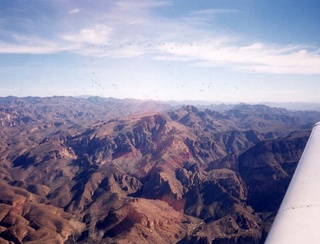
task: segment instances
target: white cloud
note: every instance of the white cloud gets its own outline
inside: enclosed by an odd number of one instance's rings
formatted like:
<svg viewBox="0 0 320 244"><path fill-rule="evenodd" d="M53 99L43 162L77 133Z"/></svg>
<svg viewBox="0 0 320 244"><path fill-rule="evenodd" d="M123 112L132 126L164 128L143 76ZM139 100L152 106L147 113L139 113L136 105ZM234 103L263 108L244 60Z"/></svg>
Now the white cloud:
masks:
<svg viewBox="0 0 320 244"><path fill-rule="evenodd" d="M142 55L146 53L145 49L141 48L138 46L127 46L122 48L121 48L112 52L111 51L109 56L110 56L118 58L128 58L137 57Z"/></svg>
<svg viewBox="0 0 320 244"><path fill-rule="evenodd" d="M14 34L12 36L12 41L10 42L6 42L0 41L0 55L1 53L10 54L41 54L56 53L62 51L69 50L70 46L66 45L62 45L56 42L36 37L30 36L26 36Z"/></svg>
<svg viewBox="0 0 320 244"><path fill-rule="evenodd" d="M228 9L202 9L204 10L200 10L192 12L195 15L212 15L219 14L234 13L238 13L239 11L240 10Z"/></svg>
<svg viewBox="0 0 320 244"><path fill-rule="evenodd" d="M132 45L122 44L112 44L108 43L107 45L101 46L100 47L94 46L75 46L74 50L71 51L73 52L82 55L89 55L95 57L100 57L119 58L131 58L141 56L147 53L148 51L143 47L139 47L141 46L130 44Z"/></svg>
<svg viewBox="0 0 320 244"><path fill-rule="evenodd" d="M113 29L109 27L102 25L97 25L96 27L90 28L81 29L78 33L71 34L67 34L62 37L65 40L75 43L79 43L96 45L100 45L105 44L110 37Z"/></svg>
<svg viewBox="0 0 320 244"><path fill-rule="evenodd" d="M69 14L76 14L80 12L80 9L73 9L69 11Z"/></svg>
<svg viewBox="0 0 320 244"><path fill-rule="evenodd" d="M163 17L155 17L153 9L171 5L170 1L149 1L133 0L127 1L121 0L107 3L107 7L99 3L93 7L81 5L69 6L65 12L67 16L59 25L64 26L70 19L74 25L70 24L60 32L53 35L56 37L50 39L45 36L40 36L41 31L37 31L38 35L25 33L25 36L12 34L12 42L0 42L0 53L32 53L37 54L67 51L83 55L91 55L99 57L105 57L126 58L146 55L157 60L169 60L201 66L214 67L221 67L243 72L251 72L287 74L320 74L320 56L319 51L314 51L304 45L281 45L258 42L240 44L238 38L230 37L223 37L212 29L199 28L198 24L218 14L235 13L239 11L230 9L205 9L191 12L182 19ZM85 18L79 14L80 10L85 9L88 17Z"/></svg>
<svg viewBox="0 0 320 244"><path fill-rule="evenodd" d="M117 1L116 4L118 6L123 10L126 9L131 11L132 9L151 8L162 7L171 5L172 4L168 1L153 1L155 0L147 1L135 0L131 0L129 1Z"/></svg>
<svg viewBox="0 0 320 244"><path fill-rule="evenodd" d="M266 73L293 74L320 74L320 55L311 51L307 51L304 47L287 45L288 46L273 45L269 45L261 43L254 43L247 45L239 45L232 43L225 43L214 40L214 41L187 43L168 43L160 48L162 53L167 53L166 59L183 59L194 62L198 65L203 66L220 67L224 67L235 70L250 72L252 71ZM162 54L161 59L165 59Z"/></svg>
<svg viewBox="0 0 320 244"><path fill-rule="evenodd" d="M0 43L0 53L5 54L43 54L54 53L58 51L58 50L61 51L57 46L48 46L44 47L20 45L12 45L5 43Z"/></svg>

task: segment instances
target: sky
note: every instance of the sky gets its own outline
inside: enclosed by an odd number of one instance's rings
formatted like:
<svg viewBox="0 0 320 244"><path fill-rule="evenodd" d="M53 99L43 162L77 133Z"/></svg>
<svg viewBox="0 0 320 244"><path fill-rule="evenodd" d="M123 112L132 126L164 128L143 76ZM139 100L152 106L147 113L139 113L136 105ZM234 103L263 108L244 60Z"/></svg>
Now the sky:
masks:
<svg viewBox="0 0 320 244"><path fill-rule="evenodd" d="M320 1L316 0L128 0L0 0L0 96L78 96L85 95L106 97L185 101L190 100L231 103L236 102L258 103L263 102L299 102L320 103Z"/></svg>

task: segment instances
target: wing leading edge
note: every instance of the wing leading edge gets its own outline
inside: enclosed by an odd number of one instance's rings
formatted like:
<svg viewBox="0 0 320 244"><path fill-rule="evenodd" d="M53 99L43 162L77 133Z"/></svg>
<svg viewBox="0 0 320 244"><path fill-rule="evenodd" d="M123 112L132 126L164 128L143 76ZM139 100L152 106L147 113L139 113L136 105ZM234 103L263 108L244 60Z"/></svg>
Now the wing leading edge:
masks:
<svg viewBox="0 0 320 244"><path fill-rule="evenodd" d="M304 243L312 244L313 243L320 243L320 169L320 121L314 125L314 126L309 139L303 153L289 186L278 212L265 243L271 244Z"/></svg>

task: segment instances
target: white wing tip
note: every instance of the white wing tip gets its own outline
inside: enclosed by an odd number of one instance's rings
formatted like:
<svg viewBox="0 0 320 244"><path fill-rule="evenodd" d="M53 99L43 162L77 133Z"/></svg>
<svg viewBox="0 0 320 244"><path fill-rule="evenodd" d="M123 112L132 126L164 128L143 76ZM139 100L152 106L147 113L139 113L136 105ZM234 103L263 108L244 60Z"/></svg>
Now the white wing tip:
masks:
<svg viewBox="0 0 320 244"><path fill-rule="evenodd" d="M315 123L313 127L315 127L319 125L320 125L320 121L316 123Z"/></svg>

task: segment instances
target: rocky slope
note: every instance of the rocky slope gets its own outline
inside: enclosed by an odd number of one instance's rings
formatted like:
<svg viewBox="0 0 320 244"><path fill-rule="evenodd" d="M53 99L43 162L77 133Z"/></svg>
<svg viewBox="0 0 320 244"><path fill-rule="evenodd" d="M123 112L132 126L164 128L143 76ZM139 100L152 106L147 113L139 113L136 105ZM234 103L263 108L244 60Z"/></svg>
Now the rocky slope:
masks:
<svg viewBox="0 0 320 244"><path fill-rule="evenodd" d="M0 241L4 243L41 243L46 242L65 243L198 243L262 243L268 231L310 133L311 125L320 118L319 113L295 112L263 106L240 105L221 113L207 109L201 111L192 105L166 111L168 105L135 101L94 98L84 99L65 97L41 98L0 98L0 138L0 183L3 190L0 194Z"/></svg>

